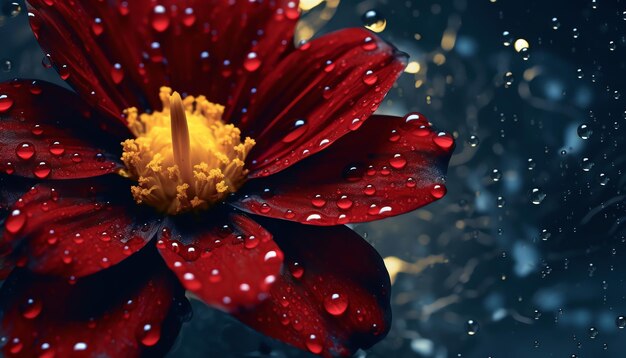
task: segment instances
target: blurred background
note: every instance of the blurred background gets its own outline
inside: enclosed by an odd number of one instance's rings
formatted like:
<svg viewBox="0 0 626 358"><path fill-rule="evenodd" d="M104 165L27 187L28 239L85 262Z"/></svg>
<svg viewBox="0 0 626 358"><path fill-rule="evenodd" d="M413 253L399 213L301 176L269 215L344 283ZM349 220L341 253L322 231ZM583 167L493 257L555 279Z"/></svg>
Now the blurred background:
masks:
<svg viewBox="0 0 626 358"><path fill-rule="evenodd" d="M306 39L345 27L366 26L411 55L410 64L378 112L399 115L415 110L423 113L440 129L453 133L458 142L447 180L448 194L442 201L403 216L353 227L384 256L393 281L393 327L387 338L370 350L357 352L358 357L626 357L626 193L626 132L626 0L301 0L303 15L297 38ZM169 357L307 357L304 353L257 334L225 315L194 301L194 317L186 324ZM29 29L24 2L0 0L0 81L20 77L43 79L64 85L53 70L42 64L44 57Z"/></svg>

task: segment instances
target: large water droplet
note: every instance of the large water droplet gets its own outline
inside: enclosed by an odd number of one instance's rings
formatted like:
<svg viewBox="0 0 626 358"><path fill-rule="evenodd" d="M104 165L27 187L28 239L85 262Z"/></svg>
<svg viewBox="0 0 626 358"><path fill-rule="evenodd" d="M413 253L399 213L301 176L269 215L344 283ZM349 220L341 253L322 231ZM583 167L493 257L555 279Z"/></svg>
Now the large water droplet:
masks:
<svg viewBox="0 0 626 358"><path fill-rule="evenodd" d="M333 293L325 298L324 303L325 310L330 314L336 316L343 314L346 310L348 306L348 298L345 294Z"/></svg>
<svg viewBox="0 0 626 358"><path fill-rule="evenodd" d="M31 158L35 155L35 148L33 144L27 142L23 142L18 145L16 149L16 153L17 157L23 160L27 160Z"/></svg>

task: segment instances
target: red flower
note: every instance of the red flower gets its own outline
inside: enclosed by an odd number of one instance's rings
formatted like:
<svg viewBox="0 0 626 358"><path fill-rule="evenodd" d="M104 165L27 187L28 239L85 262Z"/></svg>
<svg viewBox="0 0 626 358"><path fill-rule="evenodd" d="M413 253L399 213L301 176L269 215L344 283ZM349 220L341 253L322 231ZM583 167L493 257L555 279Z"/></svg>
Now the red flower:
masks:
<svg viewBox="0 0 626 358"><path fill-rule="evenodd" d="M381 257L359 236L341 224L365 222L408 212L444 196L443 178L453 147L452 136L434 131L423 116L413 113L402 118L372 115L405 66L405 55L364 29L349 29L326 35L295 48L292 39L298 15L298 1L284 0L229 1L159 0L107 1L29 0L29 16L34 33L64 80L71 84L77 94L41 81L21 80L0 84L0 175L3 230L0 245L0 260L6 281L0 293L1 336L6 337L4 355L62 357L81 351L92 356L130 356L165 353L179 331L186 308L185 289L211 306L218 307L265 334L320 355L348 355L360 348L367 348L384 337L390 326L390 282ZM163 85L187 95L184 100Z"/></svg>

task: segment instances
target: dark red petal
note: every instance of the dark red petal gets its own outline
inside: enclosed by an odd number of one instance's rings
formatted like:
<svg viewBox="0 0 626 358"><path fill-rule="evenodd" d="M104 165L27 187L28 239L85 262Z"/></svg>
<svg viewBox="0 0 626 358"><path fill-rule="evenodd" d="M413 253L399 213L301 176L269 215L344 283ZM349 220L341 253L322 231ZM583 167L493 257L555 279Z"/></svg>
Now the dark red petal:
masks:
<svg viewBox="0 0 626 358"><path fill-rule="evenodd" d="M293 47L292 38L298 15L298 1L290 0L255 1L191 0L182 2L177 0L147 0L117 1L85 0L69 2L42 0L28 0L31 25L41 45L51 56L53 62L60 73L84 98L93 98L93 104L118 117L124 108L132 106L160 108L159 87L167 85L182 93L204 95L213 102L227 105L227 117L234 107L241 108L241 103L267 70L272 68L283 53Z"/></svg>
<svg viewBox="0 0 626 358"><path fill-rule="evenodd" d="M315 225L330 225L371 221L411 211L443 197L447 191L443 181L454 145L454 140L450 135L435 131L424 117L418 114L411 114L404 117L373 116L358 131L346 135L326 150L283 171L266 178L252 180L239 192L241 196L233 205L248 212Z"/></svg>
<svg viewBox="0 0 626 358"><path fill-rule="evenodd" d="M113 135L125 131L119 124L105 123L105 119L96 114L92 114L88 106L73 93L50 83L24 80L10 83L0 83L0 174L10 174L41 179L72 179L98 176L114 172L119 168L117 152L121 149L120 138Z"/></svg>
<svg viewBox="0 0 626 358"><path fill-rule="evenodd" d="M282 253L268 232L250 218L240 215L232 215L229 219L198 223L179 222L175 224L171 220L162 234L156 245L170 269L175 272L182 284L206 303L226 311L234 311L243 307L253 306L266 298L271 285L279 274L283 259Z"/></svg>
<svg viewBox="0 0 626 358"><path fill-rule="evenodd" d="M302 46L284 59L263 81L246 118L240 126L258 142L249 157L249 166L252 170L251 177L265 176L280 171L298 161L323 149L347 133L357 128L374 112L405 66L405 56L367 30L361 29L346 29L322 37Z"/></svg>
<svg viewBox="0 0 626 358"><path fill-rule="evenodd" d="M125 265L79 281L73 284L62 279L36 275L23 270L16 270L3 285L0 294L0 307L1 317L0 336L7 338L2 348L3 357L122 357L161 356L169 349L181 326L180 314L186 303L184 292L173 277L159 262L158 255L153 252L151 260L141 260L133 265Z"/></svg>
<svg viewBox="0 0 626 358"><path fill-rule="evenodd" d="M344 226L326 227L315 227L281 221L271 223L263 221L263 225L274 234L274 238L285 254L286 269L270 290L271 297L255 308L235 315L238 319L265 334L306 350L326 356L337 355L347 356L360 348L367 348L383 338L389 330L391 318L390 303L390 280L382 259L372 247L353 231Z"/></svg>
<svg viewBox="0 0 626 358"><path fill-rule="evenodd" d="M5 264L15 262L20 266L25 266L37 273L73 278L77 278L95 273L118 263L139 250L154 236L160 227L159 222L132 201L128 186L113 185L116 178L107 178L108 189L102 182L60 182L53 184L42 184L34 187L14 204L2 228L4 240L2 256L10 258Z"/></svg>

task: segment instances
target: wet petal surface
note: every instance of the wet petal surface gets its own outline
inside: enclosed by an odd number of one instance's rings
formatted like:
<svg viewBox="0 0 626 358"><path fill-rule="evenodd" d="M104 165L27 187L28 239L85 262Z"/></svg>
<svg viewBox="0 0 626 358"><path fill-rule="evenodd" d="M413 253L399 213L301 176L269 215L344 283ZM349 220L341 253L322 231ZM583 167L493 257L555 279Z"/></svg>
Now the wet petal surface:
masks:
<svg viewBox="0 0 626 358"><path fill-rule="evenodd" d="M168 221L164 230L160 235L157 245L161 254L172 271L176 274L183 285L206 303L226 311L232 311L257 304L266 298L271 286L279 275L284 255L272 239L272 235L252 219L242 215L232 215L227 218L213 222L201 222L191 223Z"/></svg>
<svg viewBox="0 0 626 358"><path fill-rule="evenodd" d="M240 320L265 334L316 354L349 356L359 348L367 348L383 338L389 329L391 317L390 306L390 281L382 259L370 245L358 235L345 226L325 227L315 227L279 221L263 221L263 225L272 232L276 241L285 254L285 269L270 290L270 298L253 309L235 315Z"/></svg>
<svg viewBox="0 0 626 358"><path fill-rule="evenodd" d="M240 197L232 205L252 213L300 222L313 225L330 225L371 221L411 211L443 197L446 192L444 181L448 163L454 147L454 139L448 134L435 131L421 114L414 113L403 117L374 116L355 132L350 133L326 150L279 173L266 178L251 180L239 193Z"/></svg>

